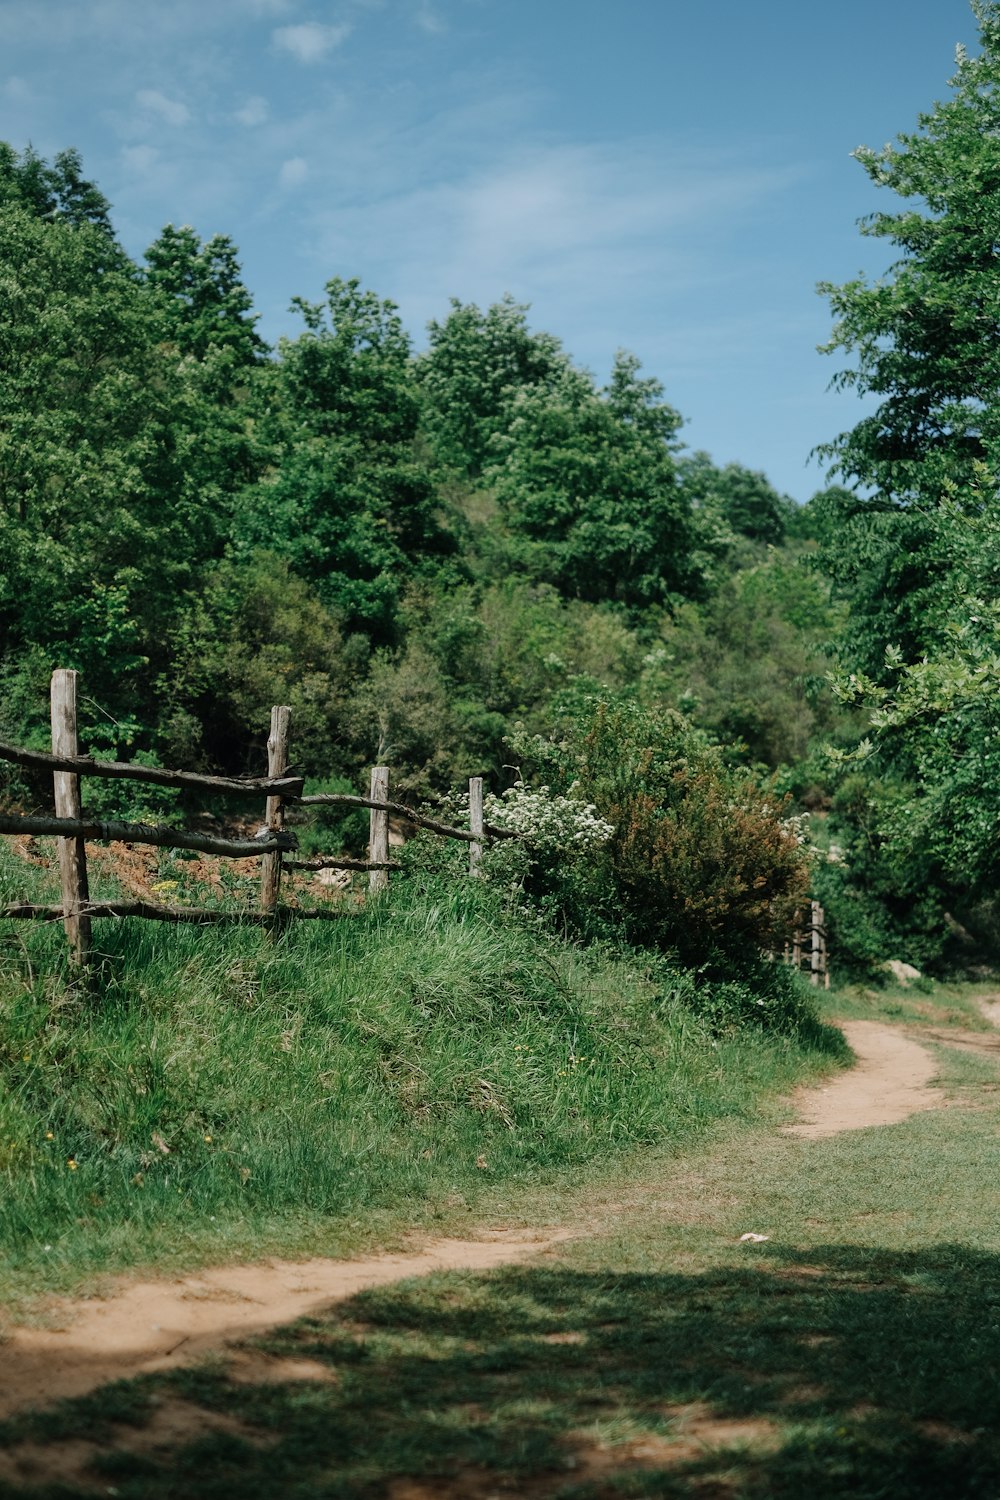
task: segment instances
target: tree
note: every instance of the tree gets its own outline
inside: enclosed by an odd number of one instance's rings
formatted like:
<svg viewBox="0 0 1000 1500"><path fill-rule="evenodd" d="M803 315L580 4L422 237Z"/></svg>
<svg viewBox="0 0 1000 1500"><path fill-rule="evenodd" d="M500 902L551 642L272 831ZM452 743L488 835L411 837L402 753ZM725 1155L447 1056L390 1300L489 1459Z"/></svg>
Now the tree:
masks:
<svg viewBox="0 0 1000 1500"><path fill-rule="evenodd" d="M619 353L608 388L597 391L590 376L568 364L551 385L524 387L511 402L509 426L492 440L497 456L487 473L512 533L522 540L521 562L526 572L556 584L567 596L595 601L615 600L633 607L662 602L673 592L685 592L692 583L693 530L690 510L678 481L674 454L681 417L662 399L663 387L654 379L639 377L636 357Z"/></svg>
<svg viewBox="0 0 1000 1500"><path fill-rule="evenodd" d="M5 649L19 662L37 648L54 664L77 666L86 674L88 690L107 712L113 741L125 746L140 726L154 732L164 701L156 686L168 664L171 632L188 590L198 588L203 567L220 556L229 529L233 476L195 364L166 337L161 303L101 225L38 216L18 201L0 207L0 356L5 377L0 388L0 625Z"/></svg>
<svg viewBox="0 0 1000 1500"><path fill-rule="evenodd" d="M878 409L820 451L833 460L835 471L852 483L872 487L895 507L935 504L945 483L964 484L978 460L996 468L1000 455L1000 7L995 0L973 0L982 44L980 55L969 58L960 47L952 97L919 117L919 128L878 151L863 146L854 153L873 183L907 201L902 210L875 213L860 225L865 235L885 240L902 253L885 277L871 284L863 277L839 286L823 284L837 318L826 352L843 350L856 356L856 366L836 375L834 385L879 398Z"/></svg>
<svg viewBox="0 0 1000 1500"><path fill-rule="evenodd" d="M361 288L358 280L330 280L325 304L294 300L307 326L298 339L281 341L278 366L267 386L263 420L275 453L273 473L246 496L236 532L243 541L283 554L299 574L315 582L323 601L351 628L362 628L381 641L391 639L403 585L424 557L447 554L453 544L440 525L431 478L416 446L420 410L408 339L394 305Z"/></svg>
<svg viewBox="0 0 1000 1500"><path fill-rule="evenodd" d="M570 363L557 338L547 333L532 333L527 327L527 308L507 296L484 313L474 304L463 304L452 298L451 311L443 323L429 323L429 349L416 363L424 405L424 427L438 460L467 479L478 480L494 458L494 438L508 428L515 400L522 391L551 387L567 372Z"/></svg>
<svg viewBox="0 0 1000 1500"><path fill-rule="evenodd" d="M750 470L737 463L730 463L721 468L713 464L708 454L698 452L679 459L678 466L681 481L692 505L698 512L714 511L731 531L749 540L777 546L783 542L789 522L795 511L794 502L777 492L762 472Z"/></svg>
<svg viewBox="0 0 1000 1500"><path fill-rule="evenodd" d="M204 361L210 351L229 350L237 366L253 365L265 355L267 347L253 328L258 316L252 313L252 297L242 281L236 247L228 236L216 235L204 243L189 225L178 229L169 223L146 252L146 282L163 297L173 338L182 352Z"/></svg>
<svg viewBox="0 0 1000 1500"><path fill-rule="evenodd" d="M82 160L77 150L68 149L58 153L50 165L30 147L19 154L7 142L0 142L0 205L16 203L40 219L66 223L76 227L87 223L111 238L110 205L96 185L83 177Z"/></svg>

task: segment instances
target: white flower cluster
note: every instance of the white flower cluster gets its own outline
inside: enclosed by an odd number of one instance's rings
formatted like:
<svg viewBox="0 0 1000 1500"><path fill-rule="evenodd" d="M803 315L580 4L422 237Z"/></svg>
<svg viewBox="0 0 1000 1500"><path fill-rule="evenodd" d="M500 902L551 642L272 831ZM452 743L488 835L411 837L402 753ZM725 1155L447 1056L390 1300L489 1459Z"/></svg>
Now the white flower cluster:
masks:
<svg viewBox="0 0 1000 1500"><path fill-rule="evenodd" d="M519 781L499 797L491 794L485 799L484 809L487 822L518 834L534 853L586 855L606 843L613 833L613 825L601 818L593 806L574 797L555 794L546 786L533 789Z"/></svg>
<svg viewBox="0 0 1000 1500"><path fill-rule="evenodd" d="M806 845L810 841L809 812L792 815L781 820L780 826L785 833L793 837L799 846Z"/></svg>

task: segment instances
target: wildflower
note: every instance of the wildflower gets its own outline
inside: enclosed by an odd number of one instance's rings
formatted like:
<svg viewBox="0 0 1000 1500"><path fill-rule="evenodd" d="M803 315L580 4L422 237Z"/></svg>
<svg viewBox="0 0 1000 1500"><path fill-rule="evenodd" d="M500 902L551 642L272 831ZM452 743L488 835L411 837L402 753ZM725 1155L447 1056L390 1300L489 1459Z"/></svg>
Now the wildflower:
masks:
<svg viewBox="0 0 1000 1500"><path fill-rule="evenodd" d="M67 1166L70 1171L76 1171L78 1167L77 1161L72 1157L70 1157L67 1162Z"/></svg>
<svg viewBox="0 0 1000 1500"><path fill-rule="evenodd" d="M207 1133L202 1137L205 1143L211 1144L213 1139L212 1135Z"/></svg>
<svg viewBox="0 0 1000 1500"><path fill-rule="evenodd" d="M45 1134L45 1139L50 1141L54 1139L54 1133L48 1130Z"/></svg>

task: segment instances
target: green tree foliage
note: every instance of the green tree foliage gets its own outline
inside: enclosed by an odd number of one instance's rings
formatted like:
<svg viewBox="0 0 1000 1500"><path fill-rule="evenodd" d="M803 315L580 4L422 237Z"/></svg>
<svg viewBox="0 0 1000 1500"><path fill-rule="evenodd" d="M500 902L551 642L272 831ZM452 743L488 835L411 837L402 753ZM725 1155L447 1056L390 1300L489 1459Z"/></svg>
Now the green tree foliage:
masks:
<svg viewBox="0 0 1000 1500"><path fill-rule="evenodd" d="M740 743L751 760L775 769L804 759L817 736L839 733L841 727L826 677L831 665L826 650L838 627L843 612L831 603L829 584L809 565L810 557L772 549L747 561L747 566L726 572L709 598L701 605L685 604L662 622L659 642L646 654L640 687L645 701L676 704L723 743Z"/></svg>
<svg viewBox="0 0 1000 1500"><path fill-rule="evenodd" d="M973 58L960 51L951 97L920 117L920 128L878 151L862 146L855 154L874 184L907 200L903 209L873 214L861 227L864 234L889 241L901 254L886 277L870 285L863 277L839 287L825 284L837 321L827 350L854 353L857 364L836 377L835 384L878 398L878 409L825 449L845 478L872 486L901 506L925 498L934 503L945 483L966 483L976 461L996 461L1000 439L1000 300L997 293L997 248L1000 232L1000 7L992 0L979 0L972 6L979 21L982 51Z"/></svg>
<svg viewBox="0 0 1000 1500"><path fill-rule="evenodd" d="M201 411L175 352L163 343L155 306L132 269L101 228L40 219L11 203L0 212L0 355L5 374L0 397L0 614L8 646L36 643L86 672L92 691L121 705L123 675L144 666L161 641L179 593L191 583L199 558L219 544L225 520L218 512L199 449Z"/></svg>
<svg viewBox="0 0 1000 1500"><path fill-rule="evenodd" d="M633 607L658 603L693 586L691 556L694 534L689 509L678 481L673 452L681 417L663 401L659 381L638 376L638 361L631 355L619 354L608 388L599 392L585 373L567 366L553 386L523 388L513 402L509 427L493 439L498 458L487 472L508 526L520 547L516 554L525 572L552 582L568 596L595 601L611 599Z"/></svg>
<svg viewBox="0 0 1000 1500"><path fill-rule="evenodd" d="M361 628L380 640L391 639L403 586L425 557L441 557L452 550L452 541L439 522L437 501L429 474L416 447L420 410L408 339L393 304L361 289L359 281L330 280L325 304L294 300L307 328L298 339L281 341L279 363L266 389L265 426L275 454L273 472L247 497L237 532L242 539L281 553L299 574L315 582L325 602L352 628Z"/></svg>
<svg viewBox="0 0 1000 1500"><path fill-rule="evenodd" d="M18 154L7 142L0 142L0 206L17 204L36 217L50 222L56 220L74 226L89 224L111 238L110 204L97 187L83 176L82 160L78 152L71 149L59 152L49 164L30 147Z"/></svg>
<svg viewBox="0 0 1000 1500"><path fill-rule="evenodd" d="M708 454L700 451L678 460L679 477L692 508L706 520L717 518L732 533L755 542L779 545L785 540L786 532L795 512L794 502L777 492L763 473L732 463L720 468L713 464Z"/></svg>
<svg viewBox="0 0 1000 1500"><path fill-rule="evenodd" d="M345 640L338 621L324 606L309 583L292 573L286 560L264 551L246 557L228 558L208 573L198 593L190 595L171 642L171 667L162 689L171 706L160 733L164 752L181 764L227 764L243 770L259 767L273 703L289 704L293 714L296 762L311 775L325 775L353 765L342 727L350 692L356 688L368 654L358 648L358 637Z"/></svg>
<svg viewBox="0 0 1000 1500"><path fill-rule="evenodd" d="M252 297L243 282L236 249L228 236L216 235L203 244L192 227L167 225L146 253L146 282L163 296L171 336L182 352L203 361L212 351L229 350L237 367L255 364L266 352L266 346L254 329L258 316L252 312Z"/></svg>
<svg viewBox="0 0 1000 1500"><path fill-rule="evenodd" d="M905 200L901 210L873 215L862 231L892 243L901 256L882 280L827 287L837 320L829 348L855 354L856 364L836 381L878 399L877 409L825 449L843 478L871 489L869 494L830 489L811 502L821 539L821 560L849 609L840 645L844 699L870 715L872 734L844 770L835 806L845 862L826 871L832 914L860 961L894 934L894 950L880 956L941 958L955 952L956 934L996 943L994 904L1000 831L993 704L1000 662L993 605L1000 573L996 499L1000 454L1000 303L997 297L997 247L1000 235L1000 5L975 3L982 51L973 58L960 51L950 97L920 117L919 128L878 152L864 148L856 154L873 182Z"/></svg>
<svg viewBox="0 0 1000 1500"><path fill-rule="evenodd" d="M424 402L424 428L439 462L467 479L478 481L494 459L494 440L509 428L515 400L522 391L551 388L570 368L569 360L555 336L531 332L527 325L527 308L507 296L484 313L474 304L463 304L452 298L450 315L441 323L429 323L429 349L416 363Z"/></svg>

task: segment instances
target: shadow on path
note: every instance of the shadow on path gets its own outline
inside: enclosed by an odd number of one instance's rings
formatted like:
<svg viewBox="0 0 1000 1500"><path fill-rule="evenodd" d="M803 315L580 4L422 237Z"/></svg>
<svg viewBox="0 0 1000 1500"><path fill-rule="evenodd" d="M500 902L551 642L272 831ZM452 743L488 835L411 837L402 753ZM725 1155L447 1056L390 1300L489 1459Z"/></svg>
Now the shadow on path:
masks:
<svg viewBox="0 0 1000 1500"><path fill-rule="evenodd" d="M1000 1489L1000 1258L948 1244L909 1255L836 1244L804 1253L772 1243L747 1251L747 1264L698 1274L587 1274L563 1268L510 1268L487 1275L451 1273L368 1292L256 1342L241 1360L119 1384L7 1426L0 1494L54 1497L111 1493L130 1500L355 1497L426 1500L432 1497L557 1496L572 1500L617 1496L778 1497L997 1497ZM172 1430L162 1420L172 1404L204 1418ZM74 1461L55 1464L61 1447Z"/></svg>

